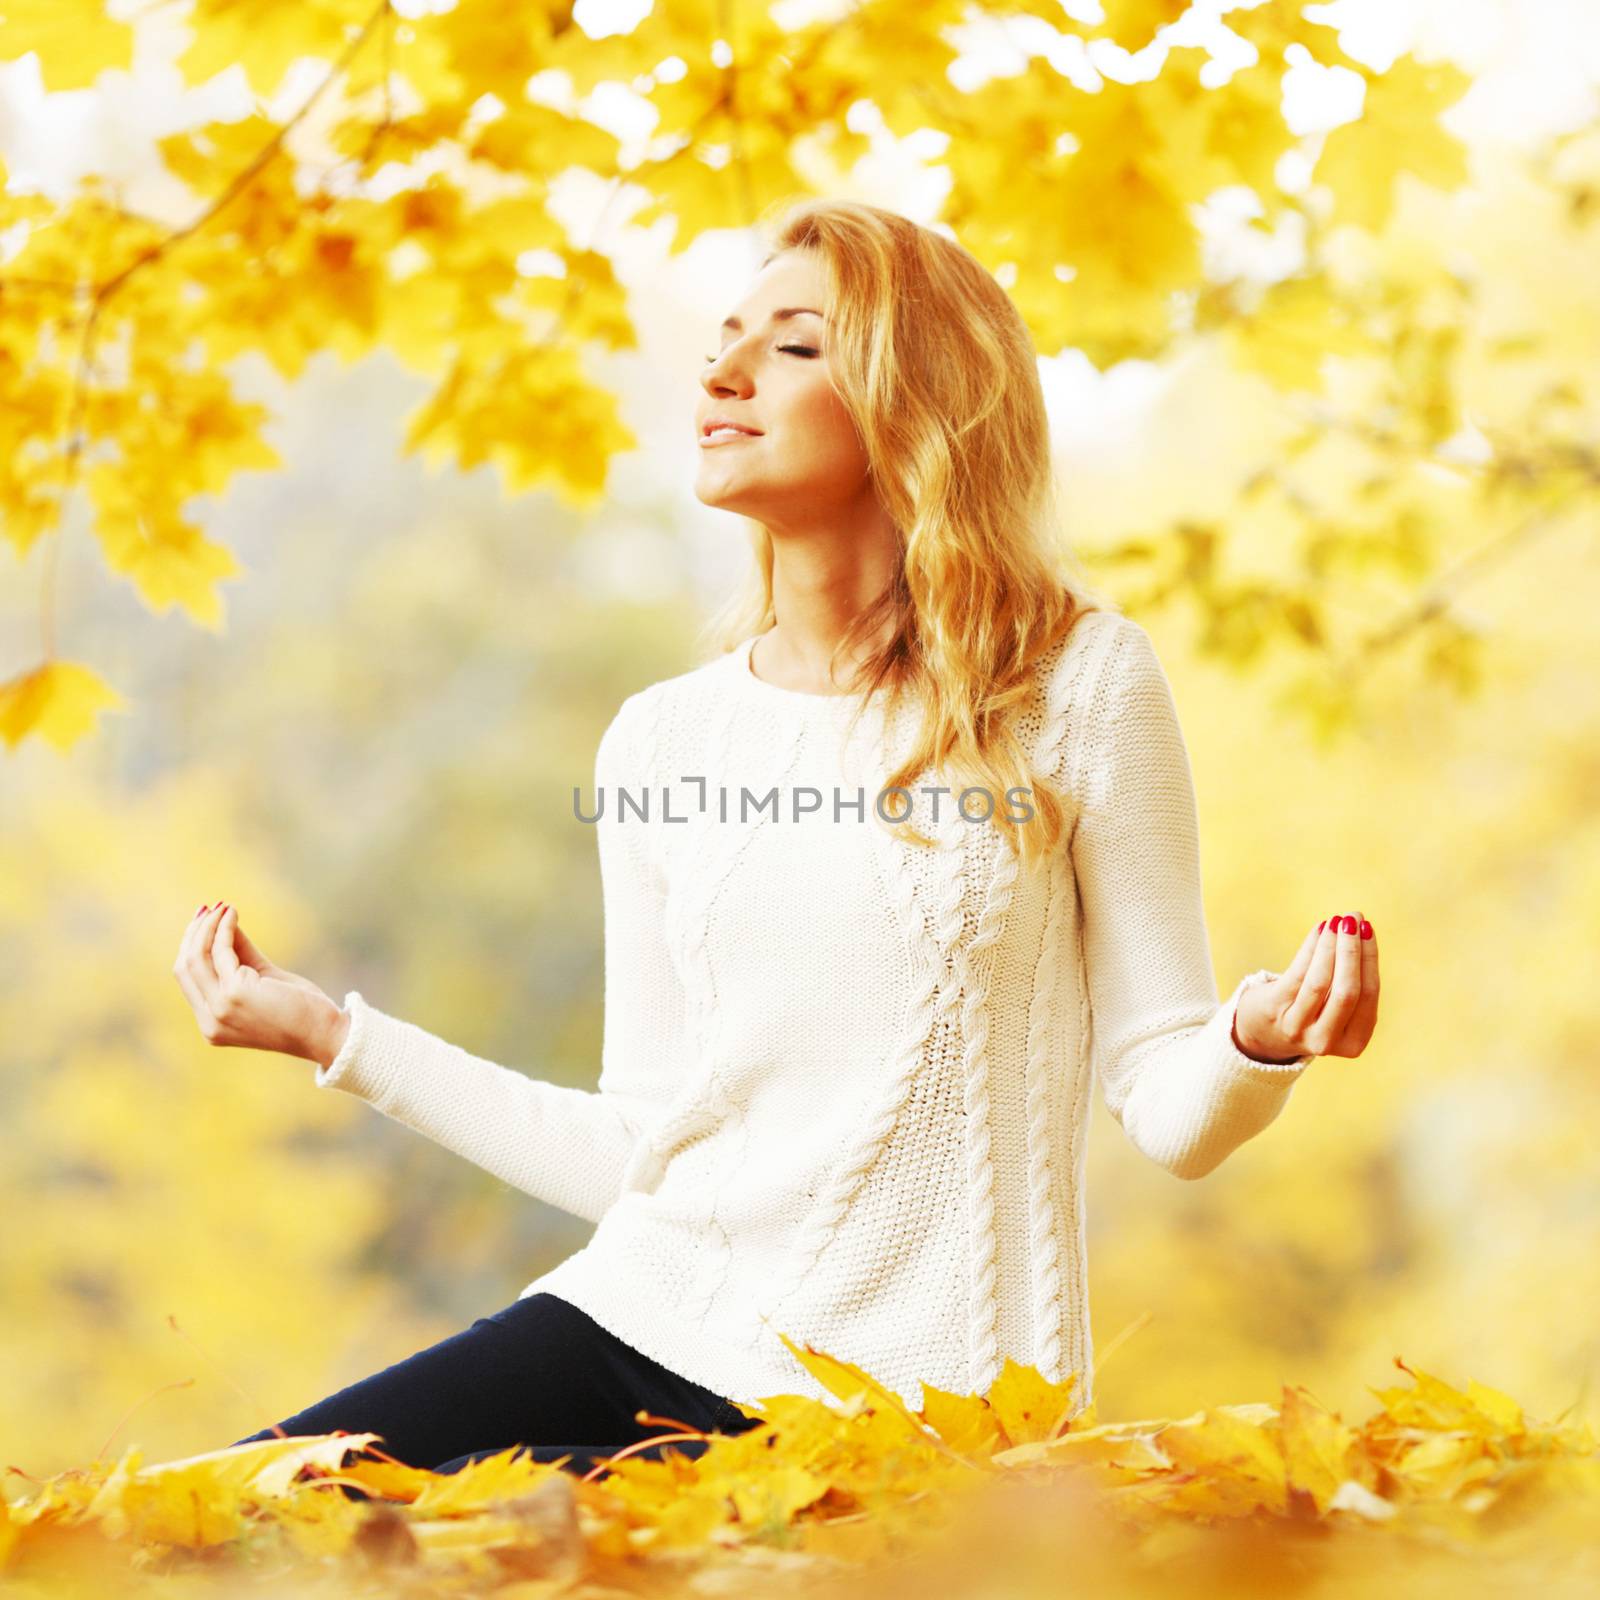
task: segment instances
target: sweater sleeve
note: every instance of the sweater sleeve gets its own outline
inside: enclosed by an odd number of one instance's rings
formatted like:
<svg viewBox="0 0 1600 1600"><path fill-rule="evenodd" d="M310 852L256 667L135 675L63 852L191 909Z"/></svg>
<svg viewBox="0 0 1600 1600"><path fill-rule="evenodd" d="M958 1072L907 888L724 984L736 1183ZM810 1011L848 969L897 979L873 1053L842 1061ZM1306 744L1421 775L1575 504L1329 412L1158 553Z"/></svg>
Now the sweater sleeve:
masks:
<svg viewBox="0 0 1600 1600"><path fill-rule="evenodd" d="M1262 1062L1240 1051L1231 1039L1235 1010L1245 986L1278 975L1263 968L1242 978L1225 1003L1219 1004L1203 907L1197 812L1191 769L1170 686L1146 630L1119 614L1080 708L1084 721L1082 805L1071 846L1084 922L1083 945L1095 1065L1107 1108L1140 1151L1182 1179L1201 1178L1279 1115L1310 1053L1281 1064Z"/></svg>
<svg viewBox="0 0 1600 1600"><path fill-rule="evenodd" d="M598 1088L592 1091L557 1085L487 1060L373 1006L355 989L344 997L351 1024L336 1058L314 1073L317 1087L341 1089L536 1198L590 1221L598 1221L620 1193L623 1172L660 1099L650 1067L664 1058L666 1025L682 1011L662 931L662 890L656 875L646 870L637 814L618 823L617 789L624 783L637 798L644 780L637 774L633 718L651 711L642 694L629 697L602 736L595 761L596 794L604 796L603 815L594 823L601 874L605 936L603 1046Z"/></svg>

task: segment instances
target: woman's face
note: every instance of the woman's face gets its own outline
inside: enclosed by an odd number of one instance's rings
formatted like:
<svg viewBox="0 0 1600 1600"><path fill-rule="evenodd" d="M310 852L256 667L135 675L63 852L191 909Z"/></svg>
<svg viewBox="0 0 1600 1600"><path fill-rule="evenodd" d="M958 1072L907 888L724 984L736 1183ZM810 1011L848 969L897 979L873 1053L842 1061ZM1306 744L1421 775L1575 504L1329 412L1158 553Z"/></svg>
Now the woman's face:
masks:
<svg viewBox="0 0 1600 1600"><path fill-rule="evenodd" d="M702 374L704 397L696 409L696 437L699 456L695 493L703 503L758 519L772 530L801 532L820 524L837 526L840 514L869 495L866 455L853 424L830 380L824 279L820 266L805 251L788 251L768 262L718 334L718 348ZM746 434L708 436L707 428L719 418L756 431Z"/></svg>

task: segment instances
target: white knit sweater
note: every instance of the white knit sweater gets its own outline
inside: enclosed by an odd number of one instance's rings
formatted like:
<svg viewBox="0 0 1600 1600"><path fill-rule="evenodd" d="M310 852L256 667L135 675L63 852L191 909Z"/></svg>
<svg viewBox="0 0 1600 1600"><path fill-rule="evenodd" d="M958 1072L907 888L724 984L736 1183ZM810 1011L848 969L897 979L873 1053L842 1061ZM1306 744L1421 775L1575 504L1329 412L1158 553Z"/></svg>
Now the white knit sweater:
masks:
<svg viewBox="0 0 1600 1600"><path fill-rule="evenodd" d="M1083 802L1075 832L1046 869L1021 870L992 823L964 820L932 771L914 784L914 818L940 849L899 842L873 816L889 752L907 749L914 707L889 718L880 692L846 747L840 739L857 698L784 690L750 671L751 644L626 698L600 741L586 814L596 811L605 926L603 1051L597 1092L555 1085L483 1059L347 994L349 1037L315 1083L346 1091L532 1195L598 1224L590 1242L521 1291L556 1293L659 1363L738 1402L786 1392L828 1398L774 1331L865 1367L917 1408L923 1381L960 1394L987 1390L1007 1355L1056 1381L1077 1370L1079 1407L1093 1397L1084 1231L1084 1150L1091 1077L1098 1074L1107 1107L1139 1149L1179 1177L1200 1178L1279 1114L1310 1055L1276 1066L1242 1054L1230 1039L1235 1003L1251 972L1220 1006L1205 924L1192 774L1168 682L1144 628L1118 612L1089 612L1042 663L1023 737L1036 762Z"/></svg>

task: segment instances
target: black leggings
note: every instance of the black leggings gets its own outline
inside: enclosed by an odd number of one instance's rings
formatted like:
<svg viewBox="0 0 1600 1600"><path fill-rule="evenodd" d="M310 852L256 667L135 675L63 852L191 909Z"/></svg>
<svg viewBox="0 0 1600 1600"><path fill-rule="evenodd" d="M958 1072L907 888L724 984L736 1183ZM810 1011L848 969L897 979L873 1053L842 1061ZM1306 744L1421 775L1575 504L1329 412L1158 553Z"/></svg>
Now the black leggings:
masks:
<svg viewBox="0 0 1600 1600"><path fill-rule="evenodd" d="M372 1432L383 1436L377 1447L408 1465L446 1473L516 1445L526 1457L546 1462L571 1454L564 1466L580 1474L630 1443L673 1430L668 1423L643 1424L633 1414L641 1409L706 1432L736 1433L760 1425L714 1391L683 1378L626 1344L582 1311L554 1295L541 1292L521 1299L429 1347L302 1410L278 1424L287 1436ZM706 1448L702 1440L677 1440L635 1453L656 1458L667 1448L694 1457ZM270 1426L234 1444L274 1438L277 1432Z"/></svg>

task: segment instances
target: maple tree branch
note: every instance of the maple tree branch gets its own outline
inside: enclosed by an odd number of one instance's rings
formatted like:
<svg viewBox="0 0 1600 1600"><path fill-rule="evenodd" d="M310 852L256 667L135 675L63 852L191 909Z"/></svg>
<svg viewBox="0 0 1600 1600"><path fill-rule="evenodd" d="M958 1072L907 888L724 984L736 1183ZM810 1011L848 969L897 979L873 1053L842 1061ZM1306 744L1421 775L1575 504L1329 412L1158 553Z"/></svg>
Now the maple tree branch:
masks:
<svg viewBox="0 0 1600 1600"><path fill-rule="evenodd" d="M1379 628L1363 637L1350 663L1351 674L1366 670L1382 653L1393 648L1406 637L1447 610L1452 599L1472 583L1547 532L1561 525L1566 507L1533 511L1514 527L1495 536L1434 577L1417 599Z"/></svg>
<svg viewBox="0 0 1600 1600"><path fill-rule="evenodd" d="M80 427L86 407L89 380L102 312L126 281L214 219L254 178L281 149L289 132L303 121L332 84L340 78L381 20L392 13L391 0L381 0L321 81L300 106L213 201L191 222L175 229L93 289L75 369L66 422L66 441L61 460L60 492L63 503L75 486L84 442ZM45 661L53 660L55 645L54 619L60 535L48 541L42 560L40 600L41 651Z"/></svg>
<svg viewBox="0 0 1600 1600"><path fill-rule="evenodd" d="M326 92L347 70L351 61L364 45L375 28L392 9L391 0L380 1L327 73L298 109L234 177L215 200L191 222L174 230L100 286L96 291L99 302L107 299L134 273L165 254L178 243L201 229L231 203L280 150L289 133L304 120Z"/></svg>
<svg viewBox="0 0 1600 1600"><path fill-rule="evenodd" d="M31 288L39 290L76 296L82 289L81 283L11 274L2 274L0 278L0 294L11 287Z"/></svg>
<svg viewBox="0 0 1600 1600"><path fill-rule="evenodd" d="M1560 524L1568 504L1555 508L1541 507L1528 513L1519 523L1490 538L1435 575L1415 599L1362 639L1347 664L1351 677L1365 671L1381 656L1420 628L1444 614L1460 593ZM1403 448L1399 433L1358 418L1337 414L1323 407L1311 405L1299 408L1304 420L1320 428L1347 433L1382 449ZM1501 449L1490 465L1503 476L1536 480L1546 468L1541 461ZM1600 486L1600 466L1586 456L1575 462L1563 459L1562 464L1593 486ZM1428 456L1429 462L1484 481L1490 470Z"/></svg>

